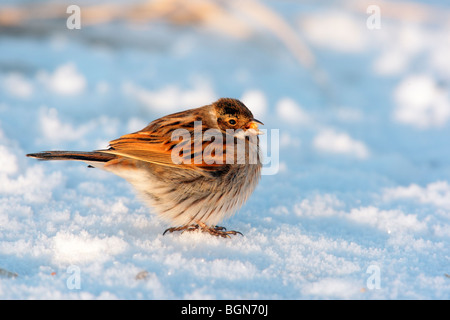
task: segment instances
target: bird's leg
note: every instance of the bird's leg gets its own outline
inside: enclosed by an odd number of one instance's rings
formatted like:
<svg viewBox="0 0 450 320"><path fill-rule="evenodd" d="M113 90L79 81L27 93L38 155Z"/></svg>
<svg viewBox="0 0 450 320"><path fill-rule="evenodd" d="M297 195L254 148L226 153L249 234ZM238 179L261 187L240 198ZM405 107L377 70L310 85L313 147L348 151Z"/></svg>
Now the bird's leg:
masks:
<svg viewBox="0 0 450 320"><path fill-rule="evenodd" d="M182 231L182 233L186 231L194 231L199 229L199 226L197 225L187 225L183 226L177 227L173 227L166 229L163 233L164 236L167 232L173 233L172 232L178 231Z"/></svg>

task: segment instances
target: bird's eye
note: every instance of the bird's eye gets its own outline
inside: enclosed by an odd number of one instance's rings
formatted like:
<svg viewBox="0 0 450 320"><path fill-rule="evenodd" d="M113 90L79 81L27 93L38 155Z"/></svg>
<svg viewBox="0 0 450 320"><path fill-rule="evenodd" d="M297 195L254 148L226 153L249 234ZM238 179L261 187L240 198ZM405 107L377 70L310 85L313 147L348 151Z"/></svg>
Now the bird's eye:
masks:
<svg viewBox="0 0 450 320"><path fill-rule="evenodd" d="M231 119L228 121L230 125L235 125L236 124L236 120L232 119Z"/></svg>

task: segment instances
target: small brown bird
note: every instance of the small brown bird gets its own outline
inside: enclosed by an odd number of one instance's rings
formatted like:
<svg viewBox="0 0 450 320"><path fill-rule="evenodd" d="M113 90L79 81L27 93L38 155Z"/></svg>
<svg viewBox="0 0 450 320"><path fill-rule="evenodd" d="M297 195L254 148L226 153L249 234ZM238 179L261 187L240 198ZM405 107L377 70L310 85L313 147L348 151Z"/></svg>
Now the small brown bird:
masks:
<svg viewBox="0 0 450 320"><path fill-rule="evenodd" d="M100 168L113 173L125 179L132 184L147 204L154 208L161 218L175 225L164 232L201 230L216 236L228 237L241 232L229 231L216 225L231 215L244 204L256 187L261 175L261 161L258 135L262 133L258 128L258 124L263 124L254 118L250 110L238 99L222 98L212 104L168 115L154 121L140 131L122 136L118 139L111 141L108 149L89 152L67 151L52 151L30 154L26 156L44 160L75 160L87 162L90 167Z"/></svg>

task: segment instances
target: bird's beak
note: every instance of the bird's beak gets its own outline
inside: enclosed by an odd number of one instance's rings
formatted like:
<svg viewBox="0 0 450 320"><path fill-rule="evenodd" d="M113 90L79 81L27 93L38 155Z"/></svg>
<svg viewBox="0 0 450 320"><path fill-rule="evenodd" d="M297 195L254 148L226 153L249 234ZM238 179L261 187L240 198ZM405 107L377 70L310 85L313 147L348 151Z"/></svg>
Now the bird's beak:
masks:
<svg viewBox="0 0 450 320"><path fill-rule="evenodd" d="M246 125L247 129L252 129L254 130L256 134L258 134L259 135L264 133L258 129L258 124L265 125L260 121L255 119L251 119L251 121Z"/></svg>

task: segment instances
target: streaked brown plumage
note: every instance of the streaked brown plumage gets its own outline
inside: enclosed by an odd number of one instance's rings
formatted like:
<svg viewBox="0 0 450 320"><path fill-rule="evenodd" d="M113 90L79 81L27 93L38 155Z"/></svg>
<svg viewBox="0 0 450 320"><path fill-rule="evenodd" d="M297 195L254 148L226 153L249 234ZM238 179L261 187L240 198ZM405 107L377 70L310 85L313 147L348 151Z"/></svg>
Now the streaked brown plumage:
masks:
<svg viewBox="0 0 450 320"><path fill-rule="evenodd" d="M226 231L217 224L231 215L242 206L254 190L260 178L261 162L259 151L259 133L257 123L262 123L253 118L251 111L237 99L223 98L209 105L172 114L156 120L140 131L122 136L118 139L111 141L109 149L90 152L50 151L26 155L43 160L73 160L84 161L91 166L104 169L122 177L131 183L142 197L144 201L152 207L162 219L176 226L165 230L171 232L179 230L188 231L199 229L215 235L226 237L236 231Z"/></svg>

